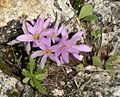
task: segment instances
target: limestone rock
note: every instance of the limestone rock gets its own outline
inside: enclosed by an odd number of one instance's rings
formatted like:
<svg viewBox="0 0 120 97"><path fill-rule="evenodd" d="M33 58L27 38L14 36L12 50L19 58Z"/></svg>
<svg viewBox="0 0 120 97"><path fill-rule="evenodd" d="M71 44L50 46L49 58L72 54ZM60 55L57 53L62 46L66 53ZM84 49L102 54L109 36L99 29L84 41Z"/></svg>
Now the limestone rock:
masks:
<svg viewBox="0 0 120 97"><path fill-rule="evenodd" d="M13 77L9 77L9 76L5 74L0 70L0 88L1 92L0 93L0 97L8 97L8 95L10 95L15 94L13 95L17 97L19 94L21 90L22 92L23 86L20 81Z"/></svg>
<svg viewBox="0 0 120 97"><path fill-rule="evenodd" d="M108 44L109 45L113 47L113 49L112 53L120 54L119 50L120 51L119 47L120 49L120 4L119 0L118 2L113 2L110 0L85 0L86 3L91 3L93 5L94 9L94 13L98 15L99 16L99 20L103 26L104 32L106 33L103 33L102 46L104 46Z"/></svg>
<svg viewBox="0 0 120 97"><path fill-rule="evenodd" d="M0 0L0 27L6 25L7 23L8 22L14 19L18 19L19 17L23 15L27 15L28 17L28 19L33 19L37 17L38 15L45 16L43 17L51 16L52 19L55 20L56 14L57 12L57 15L58 19L62 21L67 20L69 20L69 18L73 17L74 13L71 6L69 2L69 0L16 0L18 1L14 0Z"/></svg>

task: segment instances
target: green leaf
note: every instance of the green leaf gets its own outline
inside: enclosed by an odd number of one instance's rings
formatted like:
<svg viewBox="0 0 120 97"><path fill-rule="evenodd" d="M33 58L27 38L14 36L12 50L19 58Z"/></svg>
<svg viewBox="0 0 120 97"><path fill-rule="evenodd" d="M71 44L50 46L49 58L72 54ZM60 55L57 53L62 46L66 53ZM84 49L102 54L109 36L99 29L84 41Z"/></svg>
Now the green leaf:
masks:
<svg viewBox="0 0 120 97"><path fill-rule="evenodd" d="M34 95L33 91L31 91L28 93L28 97L34 97Z"/></svg>
<svg viewBox="0 0 120 97"><path fill-rule="evenodd" d="M110 63L116 60L117 60L118 56L116 55L111 55L107 61L107 63Z"/></svg>
<svg viewBox="0 0 120 97"><path fill-rule="evenodd" d="M43 80L45 78L45 74L37 74L39 75L35 75L35 79L39 80Z"/></svg>
<svg viewBox="0 0 120 97"><path fill-rule="evenodd" d="M38 87L37 88L40 93L45 94L47 93L46 88L40 84L36 86Z"/></svg>
<svg viewBox="0 0 120 97"><path fill-rule="evenodd" d="M35 59L31 58L30 59L29 65L30 73L33 74L33 72L35 64Z"/></svg>
<svg viewBox="0 0 120 97"><path fill-rule="evenodd" d="M33 87L35 87L35 84L31 78L30 83L30 85Z"/></svg>
<svg viewBox="0 0 120 97"><path fill-rule="evenodd" d="M86 16L84 19L84 20L92 22L93 21L97 21L98 19L99 18L95 15L88 15L90 16Z"/></svg>
<svg viewBox="0 0 120 97"><path fill-rule="evenodd" d="M99 67L102 66L102 62L99 56L94 56L92 58L93 60L93 64Z"/></svg>
<svg viewBox="0 0 120 97"><path fill-rule="evenodd" d="M24 69L22 71L22 75L26 76L24 77L29 77L30 76L30 72L28 70Z"/></svg>
<svg viewBox="0 0 120 97"><path fill-rule="evenodd" d="M115 75L115 68L111 65L106 65L106 71L107 71L113 75Z"/></svg>
<svg viewBox="0 0 120 97"><path fill-rule="evenodd" d="M91 33L92 37L93 35L96 39L97 35L95 31L94 31L92 31Z"/></svg>
<svg viewBox="0 0 120 97"><path fill-rule="evenodd" d="M31 78L26 78L28 77L24 78L22 82L25 83L27 83L30 79Z"/></svg>
<svg viewBox="0 0 120 97"><path fill-rule="evenodd" d="M81 9L81 11L79 15L80 20L81 19L87 16L92 15L93 9L92 5L90 4L85 4Z"/></svg>

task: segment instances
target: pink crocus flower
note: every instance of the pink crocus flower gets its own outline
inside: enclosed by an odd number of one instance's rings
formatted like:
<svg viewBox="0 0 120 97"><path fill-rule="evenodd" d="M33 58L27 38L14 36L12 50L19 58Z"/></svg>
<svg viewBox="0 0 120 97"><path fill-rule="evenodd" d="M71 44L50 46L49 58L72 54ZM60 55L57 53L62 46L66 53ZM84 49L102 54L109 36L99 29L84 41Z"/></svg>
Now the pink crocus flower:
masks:
<svg viewBox="0 0 120 97"><path fill-rule="evenodd" d="M67 63L69 63L69 56L68 58L70 52L75 58L77 58L78 60L82 60L81 59L79 55L79 52L90 52L91 50L91 49L88 45L84 44L81 44L77 45L76 43L80 38L82 36L83 32L79 31L81 32L78 32L74 35L73 35L71 39L67 39L64 37L62 37L62 38L58 44L57 46L56 44L56 49L55 54L58 56L60 56L60 59L62 64Z"/></svg>
<svg viewBox="0 0 120 97"><path fill-rule="evenodd" d="M40 42L42 43L42 41L46 41L45 40L44 36L46 36L50 34L51 30L52 29L47 29L48 26L50 22L50 18L48 18L48 19L44 21L45 20L41 17L39 17L36 22L32 22L34 21L30 22L34 25L31 25L27 22L26 21L23 25L23 28L24 34L21 35L16 38L18 41L24 42L28 42L29 45L29 42L32 42L36 44Z"/></svg>
<svg viewBox="0 0 120 97"><path fill-rule="evenodd" d="M57 36L61 34L63 36L67 38L68 38L68 33L67 32L64 24L61 24L60 28L59 25L56 21L55 25L50 34L50 37L53 43L57 42L61 39Z"/></svg>
<svg viewBox="0 0 120 97"><path fill-rule="evenodd" d="M47 39L45 44L39 44L39 48L42 50L38 50L34 52L31 56L31 58L35 58L39 56L43 56L42 57L40 64L41 69L43 69L45 64L47 60L47 58L49 58L55 62L56 62L59 67L60 63L60 59L59 61L58 57L55 56L53 52L54 52L55 47L53 46L51 46L51 40L49 39Z"/></svg>

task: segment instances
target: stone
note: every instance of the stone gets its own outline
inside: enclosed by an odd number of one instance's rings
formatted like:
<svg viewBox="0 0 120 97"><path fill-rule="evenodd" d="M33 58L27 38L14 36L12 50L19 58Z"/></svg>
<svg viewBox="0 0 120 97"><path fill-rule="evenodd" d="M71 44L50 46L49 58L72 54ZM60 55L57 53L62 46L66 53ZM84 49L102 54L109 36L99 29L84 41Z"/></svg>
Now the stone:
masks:
<svg viewBox="0 0 120 97"><path fill-rule="evenodd" d="M94 8L94 12L99 18L99 24L103 26L104 32L102 36L103 36L102 39L102 46L109 45L111 47L113 47L113 49L111 53L112 54L120 54L120 36L119 38L120 30L120 3L119 1L113 2L109 0L85 0L86 3L90 3L92 4ZM97 24L97 26L96 29L98 26Z"/></svg>
<svg viewBox="0 0 120 97"><path fill-rule="evenodd" d="M0 97L8 97L8 95L12 95L12 93L15 93L16 96L19 96L21 91L22 91L23 87L23 86L20 81L13 77L11 77L5 74L0 70L0 91L1 89Z"/></svg>
<svg viewBox="0 0 120 97"><path fill-rule="evenodd" d="M17 19L23 15L26 15L27 17L27 19L33 19L37 17L39 15L44 16L42 17L46 17L51 16L52 20L55 20L56 16L57 13L57 18L63 22L68 20L73 17L74 13L71 6L69 2L69 0L49 0L51 1L47 0L16 0L18 1L14 0L0 0L1 1L0 8L0 27L3 26L4 26L10 21L14 19Z"/></svg>

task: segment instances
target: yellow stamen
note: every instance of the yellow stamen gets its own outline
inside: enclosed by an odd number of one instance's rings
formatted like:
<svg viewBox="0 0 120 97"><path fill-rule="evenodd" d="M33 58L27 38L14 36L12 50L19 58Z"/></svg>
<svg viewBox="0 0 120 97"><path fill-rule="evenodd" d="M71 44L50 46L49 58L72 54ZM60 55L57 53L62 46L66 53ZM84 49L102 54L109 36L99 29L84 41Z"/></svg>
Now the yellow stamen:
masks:
<svg viewBox="0 0 120 97"><path fill-rule="evenodd" d="M51 37L52 38L56 38L57 36L57 34L53 33Z"/></svg>
<svg viewBox="0 0 120 97"><path fill-rule="evenodd" d="M37 33L33 35L33 39L37 40L41 38L40 34L38 33Z"/></svg>
<svg viewBox="0 0 120 97"><path fill-rule="evenodd" d="M49 55L51 52L51 50L47 48L46 50L45 48L45 54Z"/></svg>

